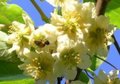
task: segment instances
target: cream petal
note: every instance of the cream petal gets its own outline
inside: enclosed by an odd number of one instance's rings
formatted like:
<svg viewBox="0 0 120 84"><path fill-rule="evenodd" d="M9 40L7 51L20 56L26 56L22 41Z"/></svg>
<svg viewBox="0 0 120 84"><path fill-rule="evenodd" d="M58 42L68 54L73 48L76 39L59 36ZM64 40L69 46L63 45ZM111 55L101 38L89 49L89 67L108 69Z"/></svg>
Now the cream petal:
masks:
<svg viewBox="0 0 120 84"><path fill-rule="evenodd" d="M70 68L66 69L65 74L65 78L69 80L74 80L74 79L76 76L77 72L76 67L72 67L74 68Z"/></svg>
<svg viewBox="0 0 120 84"><path fill-rule="evenodd" d="M86 68L90 67L91 63L92 63L89 56L87 55L83 55L85 56L81 56L81 61L77 66L82 69L86 69Z"/></svg>

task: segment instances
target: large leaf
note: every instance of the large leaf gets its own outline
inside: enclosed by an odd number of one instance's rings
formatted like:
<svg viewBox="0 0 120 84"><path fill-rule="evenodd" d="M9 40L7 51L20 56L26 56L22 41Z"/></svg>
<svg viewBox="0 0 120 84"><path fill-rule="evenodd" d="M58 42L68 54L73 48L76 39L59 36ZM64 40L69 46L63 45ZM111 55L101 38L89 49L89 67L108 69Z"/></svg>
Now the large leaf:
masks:
<svg viewBox="0 0 120 84"><path fill-rule="evenodd" d="M22 79L18 80L6 81L0 82L0 84L35 84L33 79Z"/></svg>
<svg viewBox="0 0 120 84"><path fill-rule="evenodd" d="M0 24L8 24L6 25L11 24L11 22L15 20L23 23L24 22L22 16L23 11L22 8L17 5L13 4L4 4L0 6Z"/></svg>
<svg viewBox="0 0 120 84"><path fill-rule="evenodd" d="M12 76L0 77L0 84L34 84L34 80L31 78L29 78L21 74L17 74L19 75Z"/></svg>
<svg viewBox="0 0 120 84"><path fill-rule="evenodd" d="M0 77L6 76L10 76L18 74L22 74L22 72L18 67L19 63L9 62L4 61L0 60Z"/></svg>
<svg viewBox="0 0 120 84"><path fill-rule="evenodd" d="M110 17L110 22L119 28L120 28L120 0L111 0L109 4L108 5L106 12L106 15Z"/></svg>
<svg viewBox="0 0 120 84"><path fill-rule="evenodd" d="M80 72L80 73L77 79L80 80L80 81L86 83L84 84L88 84L89 80L88 76L83 72Z"/></svg>

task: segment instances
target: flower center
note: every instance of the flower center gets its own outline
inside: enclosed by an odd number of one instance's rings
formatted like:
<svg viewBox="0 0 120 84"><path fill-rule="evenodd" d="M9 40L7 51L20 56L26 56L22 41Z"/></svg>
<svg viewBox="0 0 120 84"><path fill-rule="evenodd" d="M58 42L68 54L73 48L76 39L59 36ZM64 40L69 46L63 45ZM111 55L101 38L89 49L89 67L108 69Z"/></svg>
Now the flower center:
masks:
<svg viewBox="0 0 120 84"><path fill-rule="evenodd" d="M64 64L68 66L68 65L73 66L77 66L77 64L81 62L80 56L79 53L75 52L76 51L72 48L70 49L64 50L60 55L61 58L64 63Z"/></svg>

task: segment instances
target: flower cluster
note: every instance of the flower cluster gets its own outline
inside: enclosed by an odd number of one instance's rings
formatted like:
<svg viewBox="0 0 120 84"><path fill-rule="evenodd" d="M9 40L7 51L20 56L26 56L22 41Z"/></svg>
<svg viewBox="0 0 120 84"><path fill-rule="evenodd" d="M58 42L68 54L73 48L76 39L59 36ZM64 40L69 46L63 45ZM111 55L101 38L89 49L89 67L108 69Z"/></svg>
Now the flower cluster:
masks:
<svg viewBox="0 0 120 84"><path fill-rule="evenodd" d="M24 63L19 66L20 69L24 70L25 74L27 74L31 76L35 79L37 80L41 80L45 83L46 80L49 80L51 84L54 84L58 76L59 77L64 77L69 80L74 80L76 76L77 72L77 68L84 69L86 69L91 66L92 62L91 63L91 58L95 55L103 56L107 56L107 46L113 41L111 37L111 34L112 36L114 30L113 26L109 24L109 19L105 16L102 15L97 17L94 3L86 2L88 3L80 3L79 1L75 0L46 0L51 4L56 7L55 8L54 12L51 13L50 22L41 26L37 29L35 29L33 23L29 17L25 14L23 14L23 18L25 22L25 24L14 21L10 27L8 40L8 44L12 44L12 48L9 49L9 52L16 51L19 56L19 57L23 62ZM75 81L70 84L81 84L81 82L79 81Z"/></svg>

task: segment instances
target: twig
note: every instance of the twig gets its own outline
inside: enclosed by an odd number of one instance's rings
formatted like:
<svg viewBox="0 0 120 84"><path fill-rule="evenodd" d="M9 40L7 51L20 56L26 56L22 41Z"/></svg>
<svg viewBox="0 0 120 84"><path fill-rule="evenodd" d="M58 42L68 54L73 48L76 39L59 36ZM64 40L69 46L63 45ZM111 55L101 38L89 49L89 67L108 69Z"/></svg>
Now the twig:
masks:
<svg viewBox="0 0 120 84"><path fill-rule="evenodd" d="M94 56L97 58L103 61L111 66L115 69L118 70L118 68L117 68L109 62L97 56Z"/></svg>
<svg viewBox="0 0 120 84"><path fill-rule="evenodd" d="M95 0L96 6L96 12L98 16L100 15L104 15L107 5L110 0Z"/></svg>
<svg viewBox="0 0 120 84"><path fill-rule="evenodd" d="M112 35L112 36L114 40L114 44L120 56L120 49L119 44L118 44L116 39L114 35Z"/></svg>
<svg viewBox="0 0 120 84"><path fill-rule="evenodd" d="M36 0L30 0L31 2L37 10L41 16L42 20L46 22L47 23L49 23L49 19L42 10L35 1Z"/></svg>

